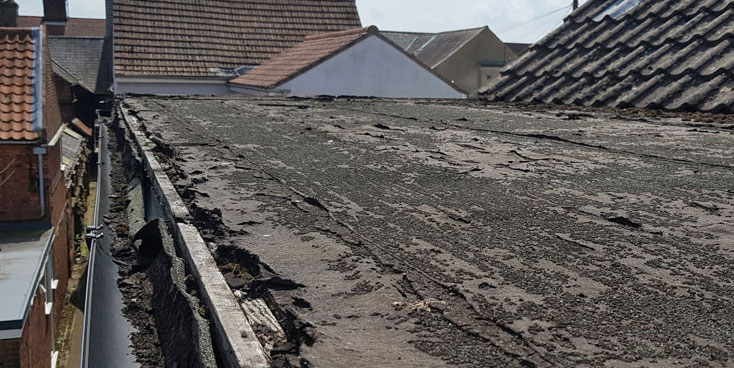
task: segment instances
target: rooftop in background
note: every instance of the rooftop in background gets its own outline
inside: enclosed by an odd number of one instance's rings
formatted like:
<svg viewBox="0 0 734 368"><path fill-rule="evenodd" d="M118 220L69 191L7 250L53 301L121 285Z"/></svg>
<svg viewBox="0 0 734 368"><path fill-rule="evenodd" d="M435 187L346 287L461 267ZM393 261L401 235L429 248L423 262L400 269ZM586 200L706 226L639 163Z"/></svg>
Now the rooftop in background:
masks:
<svg viewBox="0 0 734 368"><path fill-rule="evenodd" d="M666 110L687 110L709 112L734 112L734 53L732 49L734 21L734 1L701 0L590 0L569 16L563 25L532 47L502 73L502 77L487 92L490 99L504 101L622 107L658 108Z"/></svg>
<svg viewBox="0 0 734 368"><path fill-rule="evenodd" d="M532 44L524 43L505 43L515 54L519 56L529 49Z"/></svg>
<svg viewBox="0 0 734 368"><path fill-rule="evenodd" d="M214 0L203 3L197 0L181 0L174 2L158 0L114 0L115 72L117 76L136 77L165 77L224 78L231 77L231 71L244 66L255 66L301 41L307 35L362 27L354 0L304 0L236 1Z"/></svg>
<svg viewBox="0 0 734 368"><path fill-rule="evenodd" d="M41 103L38 99L42 85L40 75L41 69L40 65L41 59L39 50L41 33L40 28L0 28L0 81L0 141L32 141L39 138L39 133L42 123L39 119L40 115Z"/></svg>
<svg viewBox="0 0 734 368"><path fill-rule="evenodd" d="M383 35L425 64L431 68L435 68L452 55L473 38L479 35L486 27L477 28L436 33L422 33L387 31L381 31L382 36Z"/></svg>
<svg viewBox="0 0 734 368"><path fill-rule="evenodd" d="M81 18L68 18L67 24L63 36L104 37L106 32L105 19ZM17 21L19 27L37 27L41 24L43 17L39 16L19 16Z"/></svg>
<svg viewBox="0 0 734 368"><path fill-rule="evenodd" d="M18 333L22 330L28 309L38 284L42 266L50 246L53 229L49 223L31 222L29 223L0 223L0 294L2 298L0 305L0 336L11 334L16 337L21 337Z"/></svg>
<svg viewBox="0 0 734 368"><path fill-rule="evenodd" d="M369 34L369 28L356 29L311 36L307 36L304 41L282 52L251 71L231 81L232 84L251 86L261 88L272 88L297 75L304 70L337 52L349 46Z"/></svg>
<svg viewBox="0 0 734 368"><path fill-rule="evenodd" d="M112 73L110 63L106 60L111 60L111 48L104 38L95 37L49 36L48 41L51 54L56 67L64 69L56 73L66 79L72 78L68 82L77 83L91 93L102 95L110 92L112 85Z"/></svg>

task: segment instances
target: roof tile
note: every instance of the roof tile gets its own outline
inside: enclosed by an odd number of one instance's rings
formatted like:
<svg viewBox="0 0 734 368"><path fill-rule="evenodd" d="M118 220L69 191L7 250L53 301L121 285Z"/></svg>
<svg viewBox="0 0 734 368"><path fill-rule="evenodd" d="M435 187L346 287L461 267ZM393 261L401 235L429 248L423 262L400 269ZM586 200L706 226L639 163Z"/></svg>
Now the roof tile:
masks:
<svg viewBox="0 0 734 368"><path fill-rule="evenodd" d="M31 29L19 28L0 28L0 74L0 113L0 140L36 140L39 136L38 131L33 131L33 113L35 100L33 96L36 75L35 64L35 44Z"/></svg>
<svg viewBox="0 0 734 368"><path fill-rule="evenodd" d="M115 74L122 76L219 77L218 69L233 69L245 66L257 66L286 49L302 41L308 35L362 27L354 0L266 0L239 1L211 0L203 3L197 0L114 0L115 63Z"/></svg>
<svg viewBox="0 0 734 368"><path fill-rule="evenodd" d="M733 99L727 85L734 76L734 0L643 0L627 13L615 18L608 16L598 19L599 15L618 0L590 0L567 18L564 24L535 45L507 68L486 93L491 99L521 102L549 102L597 106L604 105L624 107L659 108L669 110L734 111Z"/></svg>

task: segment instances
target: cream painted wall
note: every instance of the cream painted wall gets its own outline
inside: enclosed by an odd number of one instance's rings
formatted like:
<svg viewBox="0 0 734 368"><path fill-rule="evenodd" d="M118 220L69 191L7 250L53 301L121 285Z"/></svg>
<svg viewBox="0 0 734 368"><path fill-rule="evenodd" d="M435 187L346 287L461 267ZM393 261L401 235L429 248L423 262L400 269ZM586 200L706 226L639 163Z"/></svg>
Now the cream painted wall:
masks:
<svg viewBox="0 0 734 368"><path fill-rule="evenodd" d="M465 98L463 94L394 47L375 35L371 35L354 45L281 85L277 89L288 90L290 95L301 96L331 95L336 96L367 96L393 98Z"/></svg>

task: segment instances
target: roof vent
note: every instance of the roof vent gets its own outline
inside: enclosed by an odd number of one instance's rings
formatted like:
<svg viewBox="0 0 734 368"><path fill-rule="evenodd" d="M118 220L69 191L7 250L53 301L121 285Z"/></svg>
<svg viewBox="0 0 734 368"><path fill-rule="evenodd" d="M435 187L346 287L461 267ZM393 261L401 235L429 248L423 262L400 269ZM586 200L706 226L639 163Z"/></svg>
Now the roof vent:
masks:
<svg viewBox="0 0 734 368"><path fill-rule="evenodd" d="M604 10L595 17L593 21L598 21L602 20L605 16L609 16L615 19L617 19L627 13L641 2L641 0L617 0L616 2Z"/></svg>
<svg viewBox="0 0 734 368"><path fill-rule="evenodd" d="M18 4L13 0L0 0L0 27L17 27L18 8Z"/></svg>

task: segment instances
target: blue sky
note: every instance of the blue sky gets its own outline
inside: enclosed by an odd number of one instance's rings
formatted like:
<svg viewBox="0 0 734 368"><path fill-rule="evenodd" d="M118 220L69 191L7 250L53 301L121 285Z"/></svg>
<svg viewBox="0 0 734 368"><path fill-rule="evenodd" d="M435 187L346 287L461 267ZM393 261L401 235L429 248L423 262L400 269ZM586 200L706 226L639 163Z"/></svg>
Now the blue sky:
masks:
<svg viewBox="0 0 734 368"><path fill-rule="evenodd" d="M503 41L532 43L559 25L564 17L570 12L571 0L357 0L358 9L364 25L377 25L380 29L389 30L435 32L488 25ZM74 17L83 17L104 18L104 0L69 0L70 15ZM42 15L42 0L16 0L20 5L20 13L24 15Z"/></svg>

